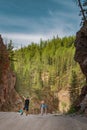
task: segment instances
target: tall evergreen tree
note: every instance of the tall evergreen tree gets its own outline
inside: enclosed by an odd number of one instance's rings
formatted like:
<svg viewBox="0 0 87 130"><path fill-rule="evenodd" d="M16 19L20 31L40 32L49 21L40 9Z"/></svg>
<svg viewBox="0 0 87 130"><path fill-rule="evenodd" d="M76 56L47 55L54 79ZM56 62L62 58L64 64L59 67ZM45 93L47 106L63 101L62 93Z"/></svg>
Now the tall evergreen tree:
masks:
<svg viewBox="0 0 87 130"><path fill-rule="evenodd" d="M14 50L13 52L14 47L11 39L10 41L7 45L6 44L9 55L10 64L12 69L14 68L14 64L13 61L15 61L14 58Z"/></svg>
<svg viewBox="0 0 87 130"><path fill-rule="evenodd" d="M81 21L82 19L81 24L84 24L87 20L87 0L82 1L84 0L75 0L79 7L80 7L80 11L79 15L83 17L82 18Z"/></svg>

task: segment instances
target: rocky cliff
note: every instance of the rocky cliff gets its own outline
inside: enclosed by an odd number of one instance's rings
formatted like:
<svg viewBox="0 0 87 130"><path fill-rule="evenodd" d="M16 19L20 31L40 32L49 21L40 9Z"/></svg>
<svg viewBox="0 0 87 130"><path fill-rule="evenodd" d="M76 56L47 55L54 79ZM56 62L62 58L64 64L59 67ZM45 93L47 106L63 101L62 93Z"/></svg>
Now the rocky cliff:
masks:
<svg viewBox="0 0 87 130"><path fill-rule="evenodd" d="M75 46L76 49L75 54L75 62L76 60L79 64L83 73L86 77L86 81L87 79L87 20L82 27L77 33L76 35Z"/></svg>
<svg viewBox="0 0 87 130"><path fill-rule="evenodd" d="M84 25L83 25L79 31L78 31L76 35L75 46L76 50L75 53L75 57L74 57L76 62L78 62L82 71L86 78L86 84L87 82L87 21L85 21ZM85 99L86 98L87 98L86 94L87 96L87 85L86 85L82 87L81 95L80 96L77 103L81 110L81 106L85 108L84 111L86 111L87 107L86 109L87 105L87 101L85 105L85 103L83 103Z"/></svg>
<svg viewBox="0 0 87 130"><path fill-rule="evenodd" d="M6 46L5 46L1 37L1 34L0 37L0 110L3 111L9 111L7 110L11 111L11 110L13 111L18 109L19 103L20 101L21 103L21 99L20 97L15 90L16 77L15 75L10 68L10 64L9 55L7 51Z"/></svg>

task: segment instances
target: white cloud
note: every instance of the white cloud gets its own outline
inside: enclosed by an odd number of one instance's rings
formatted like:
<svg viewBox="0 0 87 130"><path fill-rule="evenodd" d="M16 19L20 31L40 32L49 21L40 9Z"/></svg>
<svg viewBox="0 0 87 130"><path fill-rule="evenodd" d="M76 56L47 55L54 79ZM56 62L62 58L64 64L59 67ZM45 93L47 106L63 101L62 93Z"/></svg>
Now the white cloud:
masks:
<svg viewBox="0 0 87 130"><path fill-rule="evenodd" d="M35 43L39 43L40 41L40 39L46 40L49 38L47 36L43 35L38 35L40 34L34 35L36 34L32 35L28 34L30 35L27 34L23 34L13 33L15 34L8 33L4 33L3 32L2 37L4 40L4 41L6 45L11 39L14 45L14 47L19 48L22 46L26 46L31 43L34 42Z"/></svg>
<svg viewBox="0 0 87 130"><path fill-rule="evenodd" d="M39 38L41 37L37 35L37 36L25 34L15 34L17 33L12 34L8 33L10 34L4 34L2 35L8 38L8 39L12 38L13 39L17 39L26 40L24 39L29 40L35 39L37 42L38 38Z"/></svg>

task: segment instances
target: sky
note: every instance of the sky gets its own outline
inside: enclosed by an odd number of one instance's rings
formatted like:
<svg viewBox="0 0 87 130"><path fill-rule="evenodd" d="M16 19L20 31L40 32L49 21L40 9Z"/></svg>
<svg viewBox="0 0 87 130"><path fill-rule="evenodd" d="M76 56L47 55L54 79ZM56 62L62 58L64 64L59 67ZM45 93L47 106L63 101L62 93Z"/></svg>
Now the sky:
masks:
<svg viewBox="0 0 87 130"><path fill-rule="evenodd" d="M57 35L62 38L62 37L75 35L78 30L79 30L80 26L80 18L78 14L79 14L79 9L74 0L0 0L0 33L5 43L8 43L10 39L11 40L12 40L14 47L18 48L22 46L26 46L32 42L39 43L41 39L43 40L47 40L53 38L53 36L57 36Z"/></svg>

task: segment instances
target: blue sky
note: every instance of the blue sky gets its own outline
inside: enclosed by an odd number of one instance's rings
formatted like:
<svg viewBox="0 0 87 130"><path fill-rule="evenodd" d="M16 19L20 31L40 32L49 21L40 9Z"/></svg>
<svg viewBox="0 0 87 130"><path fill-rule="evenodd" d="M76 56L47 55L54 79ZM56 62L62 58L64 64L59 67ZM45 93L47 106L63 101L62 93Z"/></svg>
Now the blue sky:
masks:
<svg viewBox="0 0 87 130"><path fill-rule="evenodd" d="M80 27L80 17L78 16L79 12L79 9L74 1L75 0L0 0L0 32L3 38L5 43L9 41L11 39L13 42L15 47L20 47L21 45L24 46L29 44L32 42L40 43L39 42L41 38L43 40L50 39L54 36L59 35L57 36L62 37L71 35L75 35L78 30Z"/></svg>

